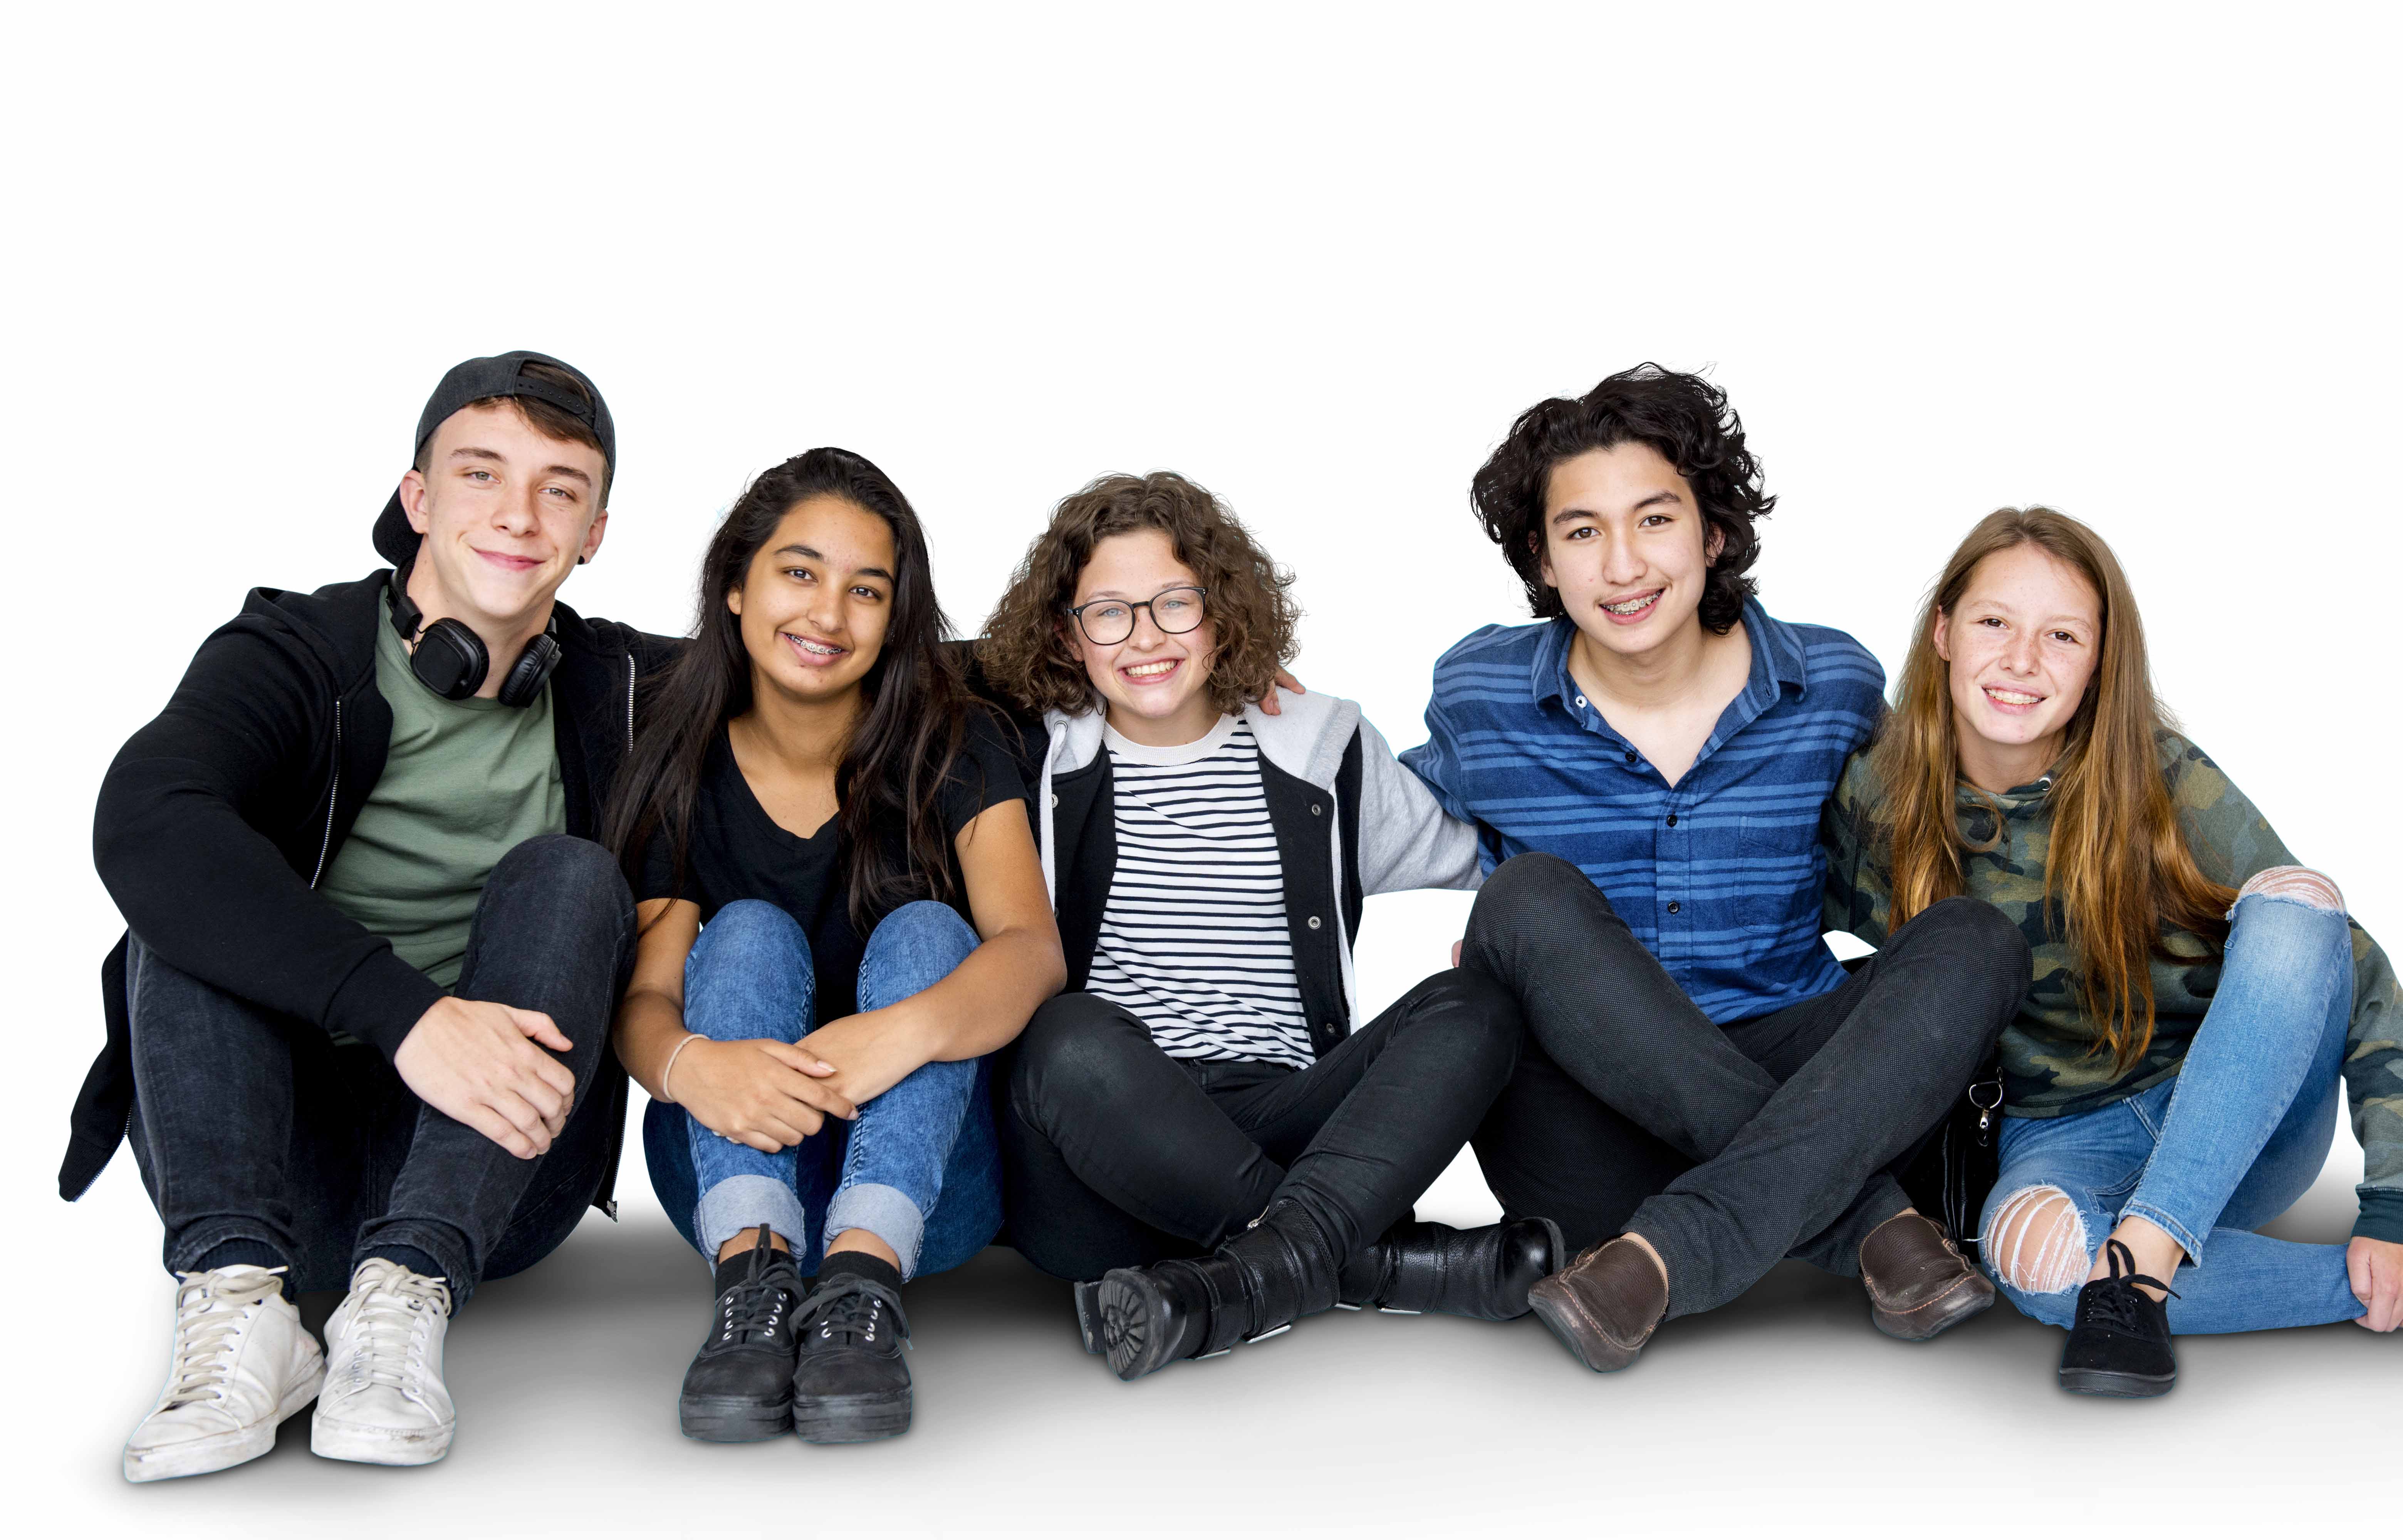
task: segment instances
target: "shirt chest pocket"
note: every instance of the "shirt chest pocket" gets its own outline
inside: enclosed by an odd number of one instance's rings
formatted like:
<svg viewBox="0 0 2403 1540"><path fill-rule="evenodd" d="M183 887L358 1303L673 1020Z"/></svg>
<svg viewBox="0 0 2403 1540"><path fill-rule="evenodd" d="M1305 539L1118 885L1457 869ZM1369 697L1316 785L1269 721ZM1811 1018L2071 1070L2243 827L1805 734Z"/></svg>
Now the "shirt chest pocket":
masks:
<svg viewBox="0 0 2403 1540"><path fill-rule="evenodd" d="M1781 931L1809 917L1814 929L1822 902L1817 817L1790 815L1757 815L1742 818L1738 831L1738 858L1731 895L1736 914L1745 927Z"/></svg>

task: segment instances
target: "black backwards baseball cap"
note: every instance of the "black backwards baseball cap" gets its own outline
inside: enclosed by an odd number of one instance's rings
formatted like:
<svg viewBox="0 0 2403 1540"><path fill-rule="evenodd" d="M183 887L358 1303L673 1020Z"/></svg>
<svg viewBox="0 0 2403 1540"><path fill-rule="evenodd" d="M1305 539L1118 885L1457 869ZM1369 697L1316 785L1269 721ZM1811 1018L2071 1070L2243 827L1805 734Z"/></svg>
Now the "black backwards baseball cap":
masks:
<svg viewBox="0 0 2403 1540"><path fill-rule="evenodd" d="M614 474L616 461L613 420L603 397L587 376L559 359L530 351L517 351L494 356L470 359L452 368L442 379L422 410L412 451L412 462L445 420L473 403L497 397L525 397L540 400L590 427L599 441L609 471ZM421 537L410 525L396 489L374 524L373 540L377 552L396 566L407 565L417 551ZM525 372L527 364L545 365L572 376L585 390L582 397L558 383Z"/></svg>

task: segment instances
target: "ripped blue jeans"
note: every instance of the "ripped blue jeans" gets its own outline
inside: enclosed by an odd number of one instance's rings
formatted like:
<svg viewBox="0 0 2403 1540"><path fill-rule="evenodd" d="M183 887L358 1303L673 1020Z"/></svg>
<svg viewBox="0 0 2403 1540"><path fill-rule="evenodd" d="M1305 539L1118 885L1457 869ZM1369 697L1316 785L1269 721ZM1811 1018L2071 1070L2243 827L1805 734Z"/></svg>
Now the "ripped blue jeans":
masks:
<svg viewBox="0 0 2403 1540"><path fill-rule="evenodd" d="M2100 1109L2051 1118L2006 1117L2000 1135L2000 1174L1981 1219L1988 1272L2024 1315L2067 1327L2094 1255L2123 1215L2142 1216L2176 1240L2188 1257L2169 1282L2178 1296L2167 1301L2170 1330L2182 1335L2281 1328L2354 1319L2365 1310L2349 1286L2344 1246L2284 1242L2254 1231L2290 1207L2317 1179L2331 1145L2342 1054L2353 1000L2352 951L2346 914L2290 899L2254 893L2237 902L2217 992L2174 1077ZM1997 1223L2007 1205L2046 1187L2065 1195L2077 1212L2077 1227ZM2062 1286L2025 1290L2014 1279Z"/></svg>

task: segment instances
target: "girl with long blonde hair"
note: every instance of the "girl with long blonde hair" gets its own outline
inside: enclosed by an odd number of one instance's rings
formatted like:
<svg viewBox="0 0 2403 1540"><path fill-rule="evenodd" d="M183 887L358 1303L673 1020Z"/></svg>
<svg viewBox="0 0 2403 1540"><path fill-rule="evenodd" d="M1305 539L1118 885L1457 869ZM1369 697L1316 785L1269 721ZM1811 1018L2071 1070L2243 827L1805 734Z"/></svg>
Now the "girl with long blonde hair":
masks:
<svg viewBox="0 0 2403 1540"><path fill-rule="evenodd" d="M1984 1264L2022 1313L2070 1329L2060 1373L2064 1389L2096 1394L2159 1395L2175 1381L2170 1334L2238 1331L2353 1319L2382 1332L2403 1323L2403 1051L2394 1040L2395 976L2384 954L2348 917L2334 881L2297 863L2264 819L2211 759L2176 731L2153 692L2138 607L2118 562L2093 530L2049 508L1999 509L1971 530L1929 591L1886 724L1848 767L1826 822L1830 862L1828 925L1876 943L1931 903L1964 893L1996 905L2021 925L2035 957L2031 989L1999 1047L2004 1090L1999 1177L1985 1205L1979 1240ZM2340 1068L2368 1163L2351 1245L2301 1245L2255 1233L2306 1191L2326 1161Z"/></svg>

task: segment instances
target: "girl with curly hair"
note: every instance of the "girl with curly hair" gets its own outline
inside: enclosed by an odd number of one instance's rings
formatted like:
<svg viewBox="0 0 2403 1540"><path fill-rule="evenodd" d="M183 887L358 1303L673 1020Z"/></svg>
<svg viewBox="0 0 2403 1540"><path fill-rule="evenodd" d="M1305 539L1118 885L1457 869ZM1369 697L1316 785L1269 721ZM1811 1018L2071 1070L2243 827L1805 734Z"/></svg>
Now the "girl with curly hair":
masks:
<svg viewBox="0 0 2403 1540"><path fill-rule="evenodd" d="M1359 1028L1351 949L1366 894L1478 882L1475 833L1442 812L1350 701L1277 689L1278 669L1295 651L1291 583L1219 500L1181 476L1105 477L1061 503L989 622L979 657L989 683L1040 715L1035 807L1072 992L1039 1008L1020 1040L1001 1130L1013 1241L1036 1266L1074 1282L1084 1340L1124 1380L1269 1335L1337 1304L1507 1319L1525 1313L1528 1285L1560 1262L1560 1232L1543 1218L1466 1231L1410 1221L1410 1204L1465 1143L1515 1063L1521 1033L1516 1006L1489 978L1453 968L1427 979Z"/></svg>

